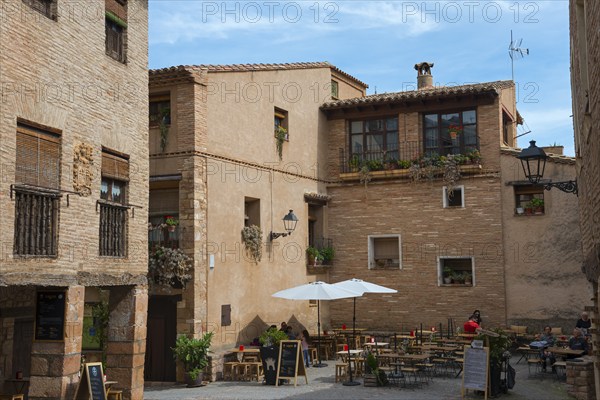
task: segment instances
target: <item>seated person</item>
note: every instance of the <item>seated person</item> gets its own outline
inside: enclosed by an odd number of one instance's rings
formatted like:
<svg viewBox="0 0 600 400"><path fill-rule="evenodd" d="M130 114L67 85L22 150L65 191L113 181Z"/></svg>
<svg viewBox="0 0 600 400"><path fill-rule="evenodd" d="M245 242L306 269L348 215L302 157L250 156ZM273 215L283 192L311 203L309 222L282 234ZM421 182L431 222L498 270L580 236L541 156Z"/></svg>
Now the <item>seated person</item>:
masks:
<svg viewBox="0 0 600 400"><path fill-rule="evenodd" d="M463 330L464 328L464 333L470 333L475 334L482 329L480 328L479 324L476 321L477 317L475 315L471 315L468 321L464 323Z"/></svg>
<svg viewBox="0 0 600 400"><path fill-rule="evenodd" d="M591 320L590 320L587 312L582 312L581 314L581 318L577 320L576 324L576 328L577 328L581 329L583 334L587 336L588 335L588 331L591 327Z"/></svg>
<svg viewBox="0 0 600 400"><path fill-rule="evenodd" d="M587 355L589 351L589 347L587 342L583 335L581 330L576 327L573 331L573 336L569 340L569 348L572 350L582 350L586 352L582 355ZM580 357L577 355L570 355L566 358L575 358Z"/></svg>
<svg viewBox="0 0 600 400"><path fill-rule="evenodd" d="M550 361L550 365L554 364L556 360L555 356L547 350L547 347L552 347L556 344L556 339L552 332L552 328L550 326L546 326L543 333L536 335L536 341L546 342L547 346L546 348L541 349L540 353L540 357L542 360L542 370L546 372L546 360L549 359ZM552 368L554 372L554 367L552 367Z"/></svg>

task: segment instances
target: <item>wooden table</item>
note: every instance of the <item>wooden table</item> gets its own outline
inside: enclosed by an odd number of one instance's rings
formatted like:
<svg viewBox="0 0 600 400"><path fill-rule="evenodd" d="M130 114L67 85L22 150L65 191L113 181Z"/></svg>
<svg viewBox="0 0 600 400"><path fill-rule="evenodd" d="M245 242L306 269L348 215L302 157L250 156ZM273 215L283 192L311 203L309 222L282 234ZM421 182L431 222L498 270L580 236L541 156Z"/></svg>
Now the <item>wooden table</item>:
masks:
<svg viewBox="0 0 600 400"><path fill-rule="evenodd" d="M556 355L573 356L582 356L585 354L585 350L576 350L568 349L557 347L550 347L546 349L546 350Z"/></svg>
<svg viewBox="0 0 600 400"><path fill-rule="evenodd" d="M247 348L245 347L242 351L238 348L236 348L229 351L237 354L239 360L239 356L241 353L241 360L243 361L246 356L256 356L259 360L260 358L260 348L250 347L252 348Z"/></svg>
<svg viewBox="0 0 600 400"><path fill-rule="evenodd" d="M25 390L24 392L25 387L29 384L30 380L30 378L29 377L25 377L21 379L5 379L5 382L11 382L16 392L16 394L25 394Z"/></svg>
<svg viewBox="0 0 600 400"><path fill-rule="evenodd" d="M390 344L387 342L367 342L362 346L367 346L372 347L370 346L381 347L386 347Z"/></svg>

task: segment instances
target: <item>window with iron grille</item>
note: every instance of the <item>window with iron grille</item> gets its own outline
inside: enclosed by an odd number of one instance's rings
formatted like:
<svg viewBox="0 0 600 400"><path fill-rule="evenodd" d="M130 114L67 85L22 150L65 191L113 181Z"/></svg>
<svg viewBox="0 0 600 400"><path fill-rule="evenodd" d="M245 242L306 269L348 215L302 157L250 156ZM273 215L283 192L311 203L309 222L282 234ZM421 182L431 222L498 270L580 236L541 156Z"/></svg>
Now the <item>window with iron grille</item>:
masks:
<svg viewBox="0 0 600 400"><path fill-rule="evenodd" d="M106 39L105 37L106 54L116 60L125 63L126 61L126 44L127 22L127 2L124 0L106 0L105 23L105 27Z"/></svg>
<svg viewBox="0 0 600 400"><path fill-rule="evenodd" d="M60 135L26 123L18 122L16 140L16 156L14 193L15 199L15 224L13 254L21 256L33 256L52 257L57 255L58 221L60 194L59 190L60 176Z"/></svg>
<svg viewBox="0 0 600 400"><path fill-rule="evenodd" d="M127 257L127 223L128 219L127 194L127 184L129 180L129 163L127 157L107 150L103 150L102 155L102 173L100 197L99 203L100 213L99 244L99 255L111 257Z"/></svg>
<svg viewBox="0 0 600 400"><path fill-rule="evenodd" d="M51 19L56 20L56 0L22 0L22 2L41 14Z"/></svg>

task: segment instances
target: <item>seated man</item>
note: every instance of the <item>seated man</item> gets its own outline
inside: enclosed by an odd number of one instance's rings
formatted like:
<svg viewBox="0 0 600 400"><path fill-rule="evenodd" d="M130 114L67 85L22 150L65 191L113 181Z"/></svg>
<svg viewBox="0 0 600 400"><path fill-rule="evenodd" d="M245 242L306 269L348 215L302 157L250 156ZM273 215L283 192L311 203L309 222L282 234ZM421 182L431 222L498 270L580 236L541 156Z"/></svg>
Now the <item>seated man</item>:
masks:
<svg viewBox="0 0 600 400"><path fill-rule="evenodd" d="M555 345L556 339L552 332L552 328L549 326L544 327L544 332L540 335L536 335L536 340L542 342L546 342L547 347L551 347ZM540 357L542 360L542 370L546 372L546 360L549 359L550 361L550 365L554 364L556 360L555 356L544 347L540 352ZM554 366L553 369L554 372Z"/></svg>
<svg viewBox="0 0 600 400"><path fill-rule="evenodd" d="M581 330L576 327L573 331L573 336L569 340L569 348L572 350L581 350L585 351L584 355L588 354L589 350L589 347L587 342L583 335ZM580 357L577 355L570 355L566 358L575 358Z"/></svg>
<svg viewBox="0 0 600 400"><path fill-rule="evenodd" d="M591 327L591 321L587 312L583 312L581 313L581 317L576 323L576 328L582 329L582 333L586 336L588 336L588 331Z"/></svg>

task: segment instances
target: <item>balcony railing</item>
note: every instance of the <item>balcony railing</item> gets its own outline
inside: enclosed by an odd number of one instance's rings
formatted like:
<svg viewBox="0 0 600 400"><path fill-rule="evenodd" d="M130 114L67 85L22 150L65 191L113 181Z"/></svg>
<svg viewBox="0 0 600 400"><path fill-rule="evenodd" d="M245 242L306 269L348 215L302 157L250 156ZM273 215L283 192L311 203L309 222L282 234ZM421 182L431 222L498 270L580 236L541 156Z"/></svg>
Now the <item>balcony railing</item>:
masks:
<svg viewBox="0 0 600 400"><path fill-rule="evenodd" d="M14 244L14 254L22 256L41 256L52 257L57 255L57 246L58 218L60 194L56 191L40 189L32 189L20 188L14 187L15 199L15 221Z"/></svg>
<svg viewBox="0 0 600 400"><path fill-rule="evenodd" d="M408 170L413 164L417 164L422 167L429 166L440 167L444 165L443 161L447 155L441 156L435 152L425 153L420 146L420 142L414 141L410 142L405 142L383 149L379 146L365 147L364 151L348 153L345 148L339 148L339 169L341 174L359 172L363 167L367 167L369 171L402 170ZM458 165L476 164L480 163L479 142L475 146L469 149L463 154L457 153L458 148L449 148L449 154L452 150Z"/></svg>
<svg viewBox="0 0 600 400"><path fill-rule="evenodd" d="M420 147L420 143L416 141L404 142L382 149L381 146L366 146L363 151L359 152L348 153L345 149L339 148L340 168L340 173L358 172L362 166L368 166L370 170L398 169L409 168L411 160L419 159L422 154Z"/></svg>
<svg viewBox="0 0 600 400"><path fill-rule="evenodd" d="M170 227L165 224L159 224L161 225L153 226L149 225L148 238L149 248L152 249L158 246L160 246L174 249L179 248L180 233L180 229L179 225Z"/></svg>

